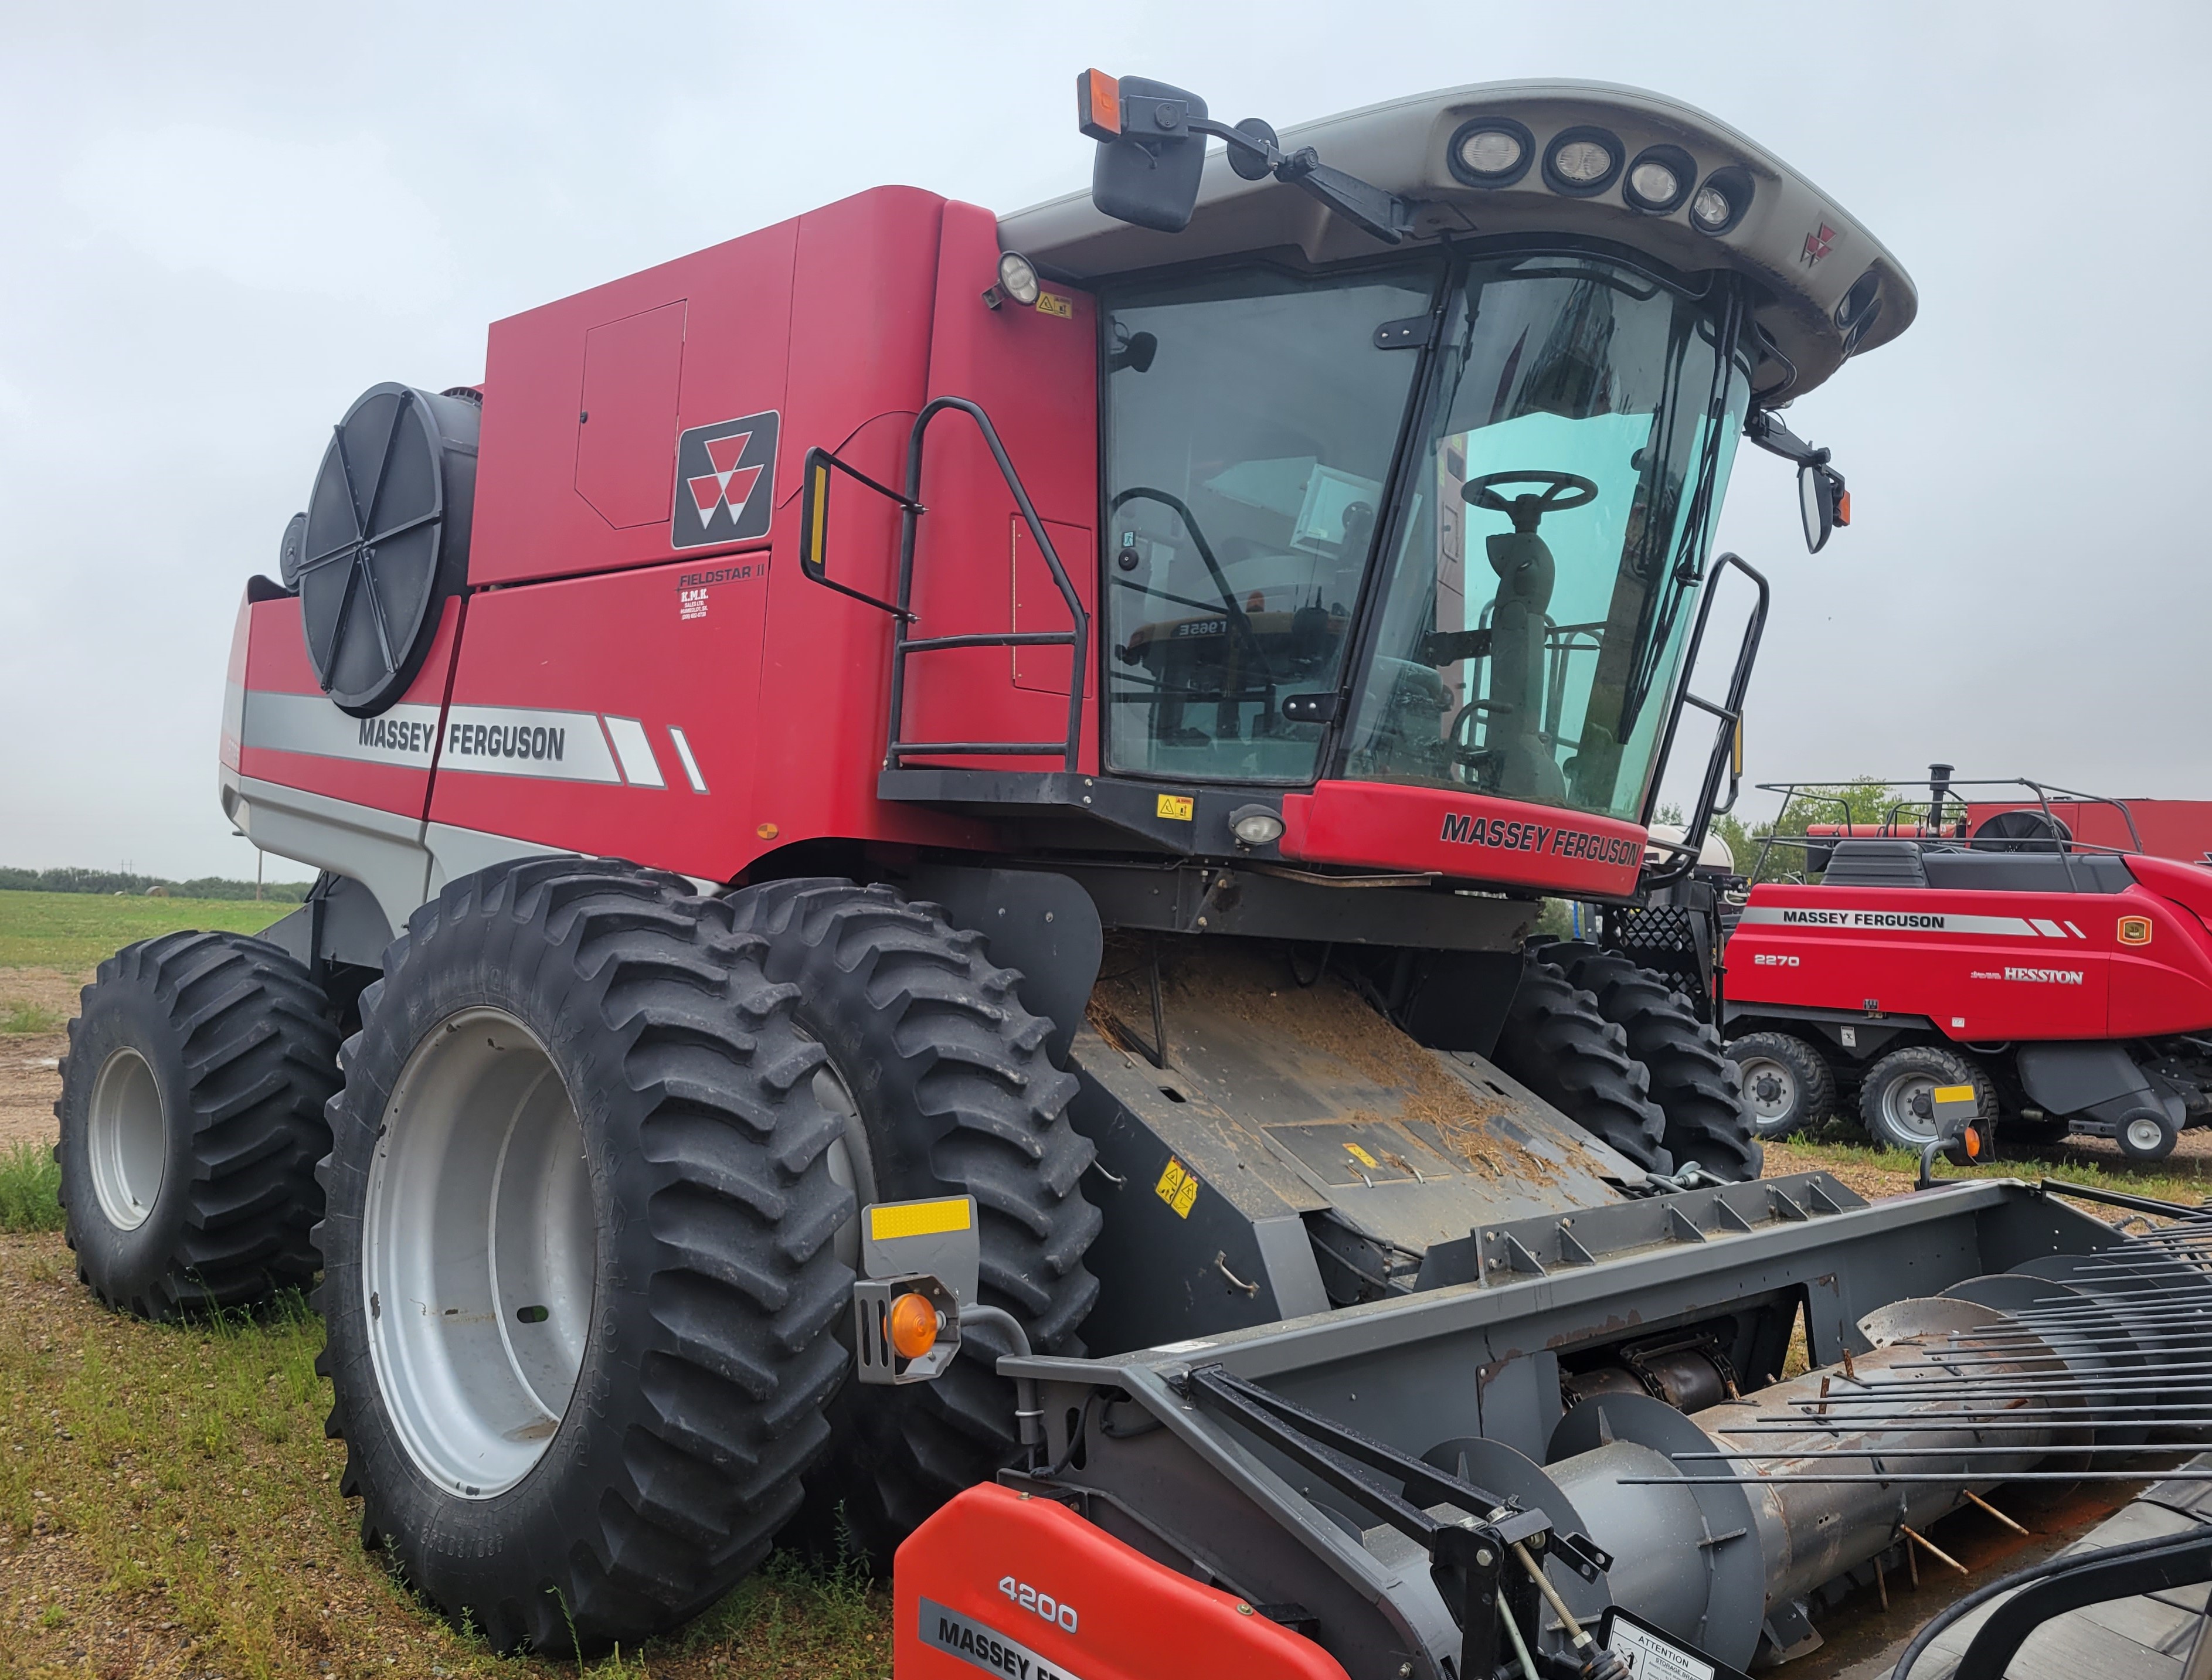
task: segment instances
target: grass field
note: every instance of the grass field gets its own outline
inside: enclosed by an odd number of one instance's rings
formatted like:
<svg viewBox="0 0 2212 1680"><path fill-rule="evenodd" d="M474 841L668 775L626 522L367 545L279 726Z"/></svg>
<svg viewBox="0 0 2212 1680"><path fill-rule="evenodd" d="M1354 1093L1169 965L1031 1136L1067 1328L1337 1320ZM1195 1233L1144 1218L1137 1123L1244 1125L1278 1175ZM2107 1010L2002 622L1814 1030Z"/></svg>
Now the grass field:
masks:
<svg viewBox="0 0 2212 1680"><path fill-rule="evenodd" d="M255 933L297 907L294 905L239 901L109 897L87 894L0 891L0 970L16 967L87 971L120 947L171 930L193 928ZM7 1027L0 1022L0 1031L36 1031L38 1028Z"/></svg>

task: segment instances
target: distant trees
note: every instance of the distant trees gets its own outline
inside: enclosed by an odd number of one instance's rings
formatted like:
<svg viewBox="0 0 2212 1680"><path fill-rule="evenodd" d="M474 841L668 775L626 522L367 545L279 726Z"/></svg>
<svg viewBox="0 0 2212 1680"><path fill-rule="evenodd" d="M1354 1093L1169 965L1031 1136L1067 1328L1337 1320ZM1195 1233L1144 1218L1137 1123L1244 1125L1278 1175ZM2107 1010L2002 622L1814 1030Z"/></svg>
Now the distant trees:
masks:
<svg viewBox="0 0 2212 1680"><path fill-rule="evenodd" d="M1838 784L1802 785L1778 815L1778 822L1764 822L1747 827L1733 814L1715 816L1710 831L1728 844L1738 871L1762 881L1802 876L1807 870L1803 847L1786 843L1790 837L1803 836L1813 824L1880 824L1894 820L1905 822L1919 822L1926 814L1922 800L1905 795L1879 778L1860 777ZM1662 807L1658 820L1680 825L1684 818L1679 806Z"/></svg>
<svg viewBox="0 0 2212 1680"><path fill-rule="evenodd" d="M256 882L209 876L179 881L134 873L67 867L40 870L0 866L0 890L15 890L143 896L152 887L164 888L167 896L205 900L252 901L258 896ZM264 902L303 902L312 882L270 882L261 884L258 895Z"/></svg>

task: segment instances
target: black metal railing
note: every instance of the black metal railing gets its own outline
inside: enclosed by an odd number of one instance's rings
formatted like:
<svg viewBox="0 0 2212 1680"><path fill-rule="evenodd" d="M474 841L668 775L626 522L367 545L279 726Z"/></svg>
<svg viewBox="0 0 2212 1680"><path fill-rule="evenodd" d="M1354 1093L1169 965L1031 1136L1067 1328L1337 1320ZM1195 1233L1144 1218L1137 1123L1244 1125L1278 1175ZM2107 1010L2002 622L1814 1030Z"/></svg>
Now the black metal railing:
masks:
<svg viewBox="0 0 2212 1680"><path fill-rule="evenodd" d="M1741 787L1741 727L1747 688L1769 610L1771 591L1765 576L1731 552L1720 555L1709 577L1684 658L1685 686L1668 720L1643 816L1646 828L1685 707L1693 707L1712 716L1719 725L1696 803L1680 844L1651 838L1650 846L1675 854L1669 861L1646 870L1645 885L1664 884L1693 868L1713 817L1731 811ZM1730 568L1739 571L1756 586L1757 598L1744 630L1724 700L1716 703L1688 689L1723 572ZM1730 776L1728 798L1722 801L1719 791L1723 774Z"/></svg>
<svg viewBox="0 0 2212 1680"><path fill-rule="evenodd" d="M991 421L982 407L965 398L948 396L933 399L919 412L909 432L903 493L879 483L822 448L810 448L805 459L800 566L808 579L892 616L892 663L884 768L899 769L909 757L963 755L1022 757L1059 756L1066 773L1078 772L1091 619ZM919 500L926 434L933 419L950 409L967 415L976 425L1071 616L1071 628L1065 631L978 633L916 637L913 597L917 532L927 509ZM908 660L914 654L965 648L1066 646L1071 653L1066 734L1061 741L909 741L902 738ZM827 547L830 473L834 469L898 505L902 515L896 599L884 602L828 577Z"/></svg>

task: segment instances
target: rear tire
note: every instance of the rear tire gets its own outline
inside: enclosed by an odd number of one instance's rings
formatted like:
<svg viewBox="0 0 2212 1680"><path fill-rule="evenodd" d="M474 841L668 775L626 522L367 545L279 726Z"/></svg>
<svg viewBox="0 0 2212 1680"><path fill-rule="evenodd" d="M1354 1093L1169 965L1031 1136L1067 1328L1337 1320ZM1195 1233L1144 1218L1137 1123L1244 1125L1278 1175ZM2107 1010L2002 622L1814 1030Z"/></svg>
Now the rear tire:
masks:
<svg viewBox="0 0 2212 1680"><path fill-rule="evenodd" d="M317 1265L308 1233L323 1204L313 1168L329 1144L322 1107L337 1085L337 1034L307 970L279 949L240 934L179 931L131 946L101 964L70 1027L56 1114L67 1239L77 1254L80 1276L106 1304L152 1319L171 1319L187 1311L252 1306L281 1289L308 1288Z"/></svg>
<svg viewBox="0 0 2212 1680"><path fill-rule="evenodd" d="M1763 1139L1778 1139L1807 1128L1838 1112L1839 1098L1834 1069L1820 1047L1788 1033L1763 1032L1746 1034L1728 1043L1726 1053L1736 1064L1754 1133Z"/></svg>
<svg viewBox="0 0 2212 1680"><path fill-rule="evenodd" d="M1014 989L1020 977L987 961L981 935L951 926L936 905L909 902L891 888L817 878L772 882L732 898L738 926L769 940L768 973L798 987L797 1023L822 1046L854 1113L850 1152L862 1201L973 1195L979 1210L981 1301L1012 1313L1037 1352L1079 1353L1076 1332L1098 1294L1083 1258L1103 1222L1079 1186L1096 1151L1065 1117L1077 1080L1050 1064L1045 1046L1052 1024L1024 1010ZM810 1537L822 1544L848 1537L886 1563L895 1545L947 1499L1014 1462L1019 1453L1012 1383L995 1374L994 1359L1011 1351L986 1332L964 1334L960 1358L934 1382L899 1387L848 1387L833 1411L837 1447L810 1479Z"/></svg>
<svg viewBox="0 0 2212 1680"><path fill-rule="evenodd" d="M1744 1182L1759 1178L1763 1164L1762 1150L1736 1069L1728 1058L1716 1029L1698 1018L1694 1007L1669 979L1617 953L1585 946L1554 946L1545 955L1561 965L1571 984L1595 997L1601 1015L1626 1032L1627 1053L1646 1068L1650 1097L1664 1115L1663 1145L1680 1169L1694 1161L1714 1176Z"/></svg>
<svg viewBox="0 0 2212 1680"><path fill-rule="evenodd" d="M1667 1118L1650 1099L1647 1070L1628 1053L1626 1033L1601 1016L1595 998L1573 986L1559 966L1532 955L1524 961L1522 974L1492 1059L1510 1077L1647 1172L1670 1173L1673 1162L1662 1143Z"/></svg>
<svg viewBox="0 0 2212 1680"><path fill-rule="evenodd" d="M829 1168L840 1125L813 1095L823 1052L793 1025L793 992L763 973L763 943L734 927L727 903L696 897L678 877L563 857L465 877L415 913L362 1000L363 1028L344 1046L345 1090L332 1101L321 1305L335 1400L327 1430L348 1442L343 1493L362 1495L363 1544L386 1548L404 1578L451 1619L473 1624L499 1652L587 1650L664 1631L704 1609L758 1562L801 1502L801 1475L829 1440L823 1410L847 1369L836 1330L850 1299L850 1273L833 1246L854 1205Z"/></svg>
<svg viewBox="0 0 2212 1680"><path fill-rule="evenodd" d="M1913 1046L1893 1052L1872 1064L1863 1078L1860 1097L1861 1119L1869 1136L1879 1144L1917 1154L1937 1136L1932 1110L1923 1115L1917 1111L1917 1098L1938 1086L1972 1084L1977 1092L1978 1124L1985 1136L1993 1136L1998 1111L1996 1089L1987 1075L1969 1058L1937 1046Z"/></svg>

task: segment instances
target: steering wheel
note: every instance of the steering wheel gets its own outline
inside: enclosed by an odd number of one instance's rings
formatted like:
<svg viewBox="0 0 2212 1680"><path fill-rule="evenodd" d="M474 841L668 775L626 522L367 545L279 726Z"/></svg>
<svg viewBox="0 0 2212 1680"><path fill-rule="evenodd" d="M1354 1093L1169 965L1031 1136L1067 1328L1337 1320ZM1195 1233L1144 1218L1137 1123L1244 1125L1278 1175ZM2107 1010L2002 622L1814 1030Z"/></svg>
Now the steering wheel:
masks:
<svg viewBox="0 0 2212 1680"><path fill-rule="evenodd" d="M1484 510L1509 513L1516 532L1534 533L1543 514L1584 506L1596 499L1599 486L1593 481L1579 475L1549 470L1525 470L1487 473L1466 482L1462 492L1464 500ZM1540 491L1508 498L1499 494L1494 486L1529 483L1545 487Z"/></svg>

